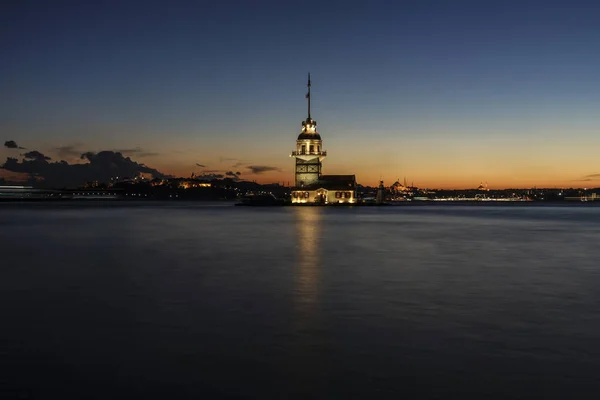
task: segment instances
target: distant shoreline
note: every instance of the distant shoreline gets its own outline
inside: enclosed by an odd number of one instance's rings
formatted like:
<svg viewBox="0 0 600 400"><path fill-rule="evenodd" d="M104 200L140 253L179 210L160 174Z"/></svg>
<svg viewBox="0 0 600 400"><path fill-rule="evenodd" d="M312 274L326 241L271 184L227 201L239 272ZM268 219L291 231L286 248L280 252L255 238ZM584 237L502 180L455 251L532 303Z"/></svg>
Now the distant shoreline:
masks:
<svg viewBox="0 0 600 400"><path fill-rule="evenodd" d="M285 205L284 208L299 208L312 207L329 209L334 208L378 208L383 207L387 209L392 208L419 207L460 207L458 206L503 208L510 207L600 207L600 201L477 201L464 200L460 201L414 201L387 203L382 205L372 204L309 205ZM239 202L233 199L223 200L149 199L127 199L122 198L100 199L32 199L0 198L0 206L46 206L46 205L103 207L108 206L130 206L134 207L153 206L188 205L211 205L234 206ZM245 208L282 208L282 205L264 205L257 207L242 207Z"/></svg>

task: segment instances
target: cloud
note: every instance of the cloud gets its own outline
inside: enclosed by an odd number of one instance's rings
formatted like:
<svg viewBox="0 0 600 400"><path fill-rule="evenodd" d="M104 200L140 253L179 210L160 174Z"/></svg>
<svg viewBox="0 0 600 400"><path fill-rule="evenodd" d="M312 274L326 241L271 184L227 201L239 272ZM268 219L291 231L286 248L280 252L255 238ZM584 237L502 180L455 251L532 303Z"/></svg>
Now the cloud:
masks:
<svg viewBox="0 0 600 400"><path fill-rule="evenodd" d="M79 149L80 145L78 144L74 144L76 145L72 145L60 146L55 148L60 159L65 159L77 158L81 155L81 150Z"/></svg>
<svg viewBox="0 0 600 400"><path fill-rule="evenodd" d="M196 166L203 168L206 168L207 166L202 164L196 163Z"/></svg>
<svg viewBox="0 0 600 400"><path fill-rule="evenodd" d="M280 168L275 167L271 166L257 165L250 165L246 167L246 168L251 171L252 174L261 174L266 172L275 171L280 171Z"/></svg>
<svg viewBox="0 0 600 400"><path fill-rule="evenodd" d="M30 178L29 174L12 172L4 169L0 168L0 184L13 183L26 183Z"/></svg>
<svg viewBox="0 0 600 400"><path fill-rule="evenodd" d="M51 158L46 156L38 151L34 150L23 154L22 155L25 159L39 161L47 161L51 160Z"/></svg>
<svg viewBox="0 0 600 400"><path fill-rule="evenodd" d="M595 173L597 174L590 174L586 175L579 179L575 179L574 181L579 182L587 182L596 181L600 180L600 173Z"/></svg>
<svg viewBox="0 0 600 400"><path fill-rule="evenodd" d="M242 161L238 162L231 166L234 168L237 168L241 166L244 166L248 164L247 162L240 162Z"/></svg>
<svg viewBox="0 0 600 400"><path fill-rule="evenodd" d="M197 176L198 179L210 180L219 179L223 179L224 177L224 175L223 174L211 173L204 173L202 174Z"/></svg>
<svg viewBox="0 0 600 400"><path fill-rule="evenodd" d="M135 148L133 149L114 149L113 151L117 153L121 153L122 155L127 156L133 155L140 152L142 150L139 148Z"/></svg>
<svg viewBox="0 0 600 400"><path fill-rule="evenodd" d="M135 147L137 148L123 149L114 149L113 152L122 154L125 156L150 157L159 156L159 153L155 152L151 152L145 151L139 147Z"/></svg>
<svg viewBox="0 0 600 400"><path fill-rule="evenodd" d="M79 143L69 145L56 147L57 155L62 159L67 159L80 158L81 154L86 152L82 149L83 144ZM121 149L116 149L110 150L116 153L120 153L125 156L147 157L151 157L158 156L160 153L154 152L144 151L141 147L135 147L137 148Z"/></svg>
<svg viewBox="0 0 600 400"><path fill-rule="evenodd" d="M221 157L223 156L219 157L219 162L221 163L225 161L237 161L240 159L234 158Z"/></svg>
<svg viewBox="0 0 600 400"><path fill-rule="evenodd" d="M589 180L600 179L600 174L591 174L583 177L584 179L582 180Z"/></svg>
<svg viewBox="0 0 600 400"><path fill-rule="evenodd" d="M8 140L10 141L5 141L4 146L11 149L26 149L23 147L18 146L16 142L13 140Z"/></svg>
<svg viewBox="0 0 600 400"><path fill-rule="evenodd" d="M225 176L228 177L233 178L235 180L239 179L239 176L242 174L239 172L227 171L226 173L225 171Z"/></svg>
<svg viewBox="0 0 600 400"><path fill-rule="evenodd" d="M89 151L84 153L83 152L80 156L80 159L85 160L90 160L90 158L93 158L96 154L95 152Z"/></svg>
<svg viewBox="0 0 600 400"><path fill-rule="evenodd" d="M157 170L136 162L118 152L111 151L91 152L86 152L80 155L81 159L88 162L79 164L70 164L66 161L48 162L50 158L37 151L32 151L24 154L25 159L20 162L15 158L7 158L6 162L0 167L12 172L29 174L31 178L35 177L43 181L43 186L54 187L73 187L81 185L86 182L96 180L107 182L113 177L134 177L143 174L148 174L155 178L163 178L167 176Z"/></svg>

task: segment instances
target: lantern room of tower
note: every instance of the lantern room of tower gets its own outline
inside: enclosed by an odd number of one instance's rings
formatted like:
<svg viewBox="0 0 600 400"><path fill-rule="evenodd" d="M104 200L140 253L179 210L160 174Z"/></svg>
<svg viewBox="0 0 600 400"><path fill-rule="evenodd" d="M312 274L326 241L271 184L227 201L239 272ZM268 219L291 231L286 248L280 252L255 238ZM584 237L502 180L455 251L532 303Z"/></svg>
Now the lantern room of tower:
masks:
<svg viewBox="0 0 600 400"><path fill-rule="evenodd" d="M293 157L301 158L306 161L311 159L318 158L320 162L326 155L326 151L323 150L322 145L322 140L316 129L316 121L309 118L307 120L302 122L302 130L297 139L296 146L296 150L292 154Z"/></svg>
<svg viewBox="0 0 600 400"><path fill-rule="evenodd" d="M306 161L314 159L321 161L327 156L327 152L322 149L322 144L321 140L305 140L298 140L296 146L296 150L292 152L291 156L297 159L300 159Z"/></svg>

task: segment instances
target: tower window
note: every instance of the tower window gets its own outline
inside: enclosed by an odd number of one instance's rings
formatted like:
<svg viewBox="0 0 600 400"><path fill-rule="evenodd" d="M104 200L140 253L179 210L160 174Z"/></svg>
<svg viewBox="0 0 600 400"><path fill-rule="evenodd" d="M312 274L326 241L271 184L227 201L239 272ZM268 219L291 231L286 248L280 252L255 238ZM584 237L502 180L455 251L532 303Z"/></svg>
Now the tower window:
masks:
<svg viewBox="0 0 600 400"><path fill-rule="evenodd" d="M301 150L301 154L305 154L306 150L306 145L302 145Z"/></svg>
<svg viewBox="0 0 600 400"><path fill-rule="evenodd" d="M314 145L310 145L310 152L311 154L314 153Z"/></svg>

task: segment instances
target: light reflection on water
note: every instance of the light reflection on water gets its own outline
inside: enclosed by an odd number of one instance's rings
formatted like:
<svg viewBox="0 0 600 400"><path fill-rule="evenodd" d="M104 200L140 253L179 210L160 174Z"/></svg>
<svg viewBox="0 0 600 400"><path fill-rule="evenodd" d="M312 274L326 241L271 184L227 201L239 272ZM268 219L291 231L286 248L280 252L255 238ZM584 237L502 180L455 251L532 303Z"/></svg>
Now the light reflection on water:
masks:
<svg viewBox="0 0 600 400"><path fill-rule="evenodd" d="M311 314L314 314L318 301L319 269L321 265L319 243L321 239L321 210L315 207L299 207L294 209L294 223L297 234L296 241L297 251L298 249L295 276L296 287L295 288L295 298L298 310L298 314L302 319L309 318Z"/></svg>

